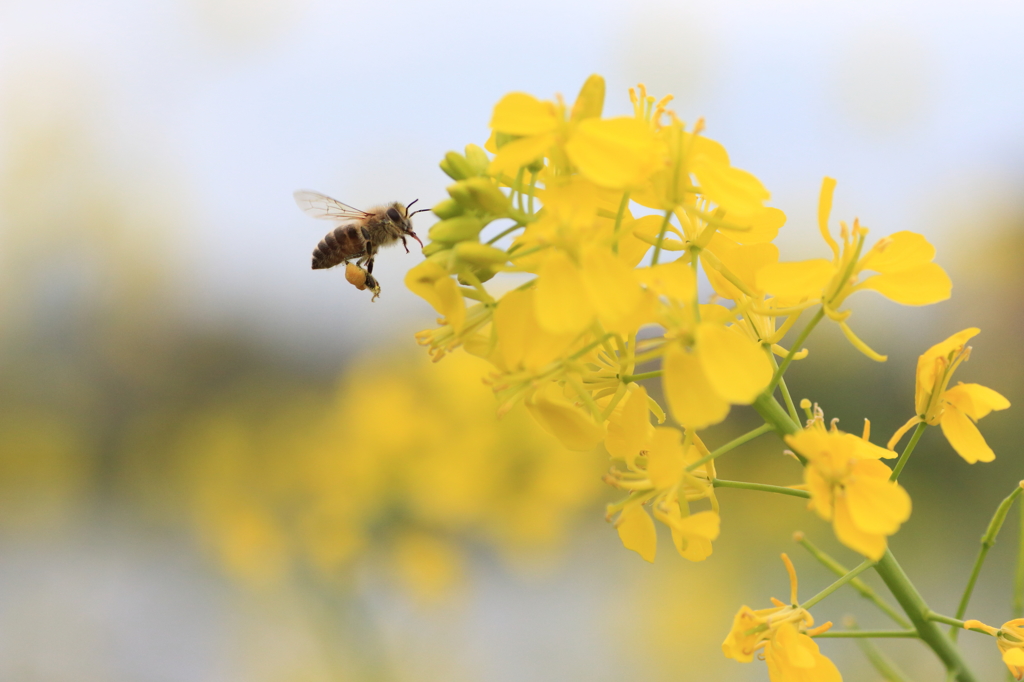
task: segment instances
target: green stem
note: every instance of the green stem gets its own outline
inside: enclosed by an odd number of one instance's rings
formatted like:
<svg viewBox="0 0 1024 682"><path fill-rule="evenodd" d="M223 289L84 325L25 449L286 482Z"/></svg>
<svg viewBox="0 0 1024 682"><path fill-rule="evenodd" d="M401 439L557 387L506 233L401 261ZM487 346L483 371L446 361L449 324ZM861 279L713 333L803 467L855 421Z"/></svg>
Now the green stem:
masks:
<svg viewBox="0 0 1024 682"><path fill-rule="evenodd" d="M779 386L781 390L785 404L791 418L794 422L799 423L800 421L799 415L796 408L787 385L784 379L780 378Z"/></svg>
<svg viewBox="0 0 1024 682"><path fill-rule="evenodd" d="M956 618L949 617L929 610L926 614L927 619L931 621L938 622L951 625L958 628L963 629L964 621Z"/></svg>
<svg viewBox="0 0 1024 682"><path fill-rule="evenodd" d="M1023 490L1018 485L1000 504L992 518L986 531L981 540L981 546L968 581L956 612L956 619L962 619L966 612L971 596L987 554L991 547L995 544L997 536L1013 503ZM960 628L953 627L950 632L951 639L956 642Z"/></svg>
<svg viewBox="0 0 1024 682"><path fill-rule="evenodd" d="M854 578L850 584L855 589L865 598L872 602L895 622L904 628L911 628L911 623L905 618L892 606L884 600L868 585L858 578ZM826 553L822 551L801 533L797 540L809 553L827 568L838 576L842 576L848 573L848 569Z"/></svg>
<svg viewBox="0 0 1024 682"><path fill-rule="evenodd" d="M911 629L907 630L876 630L878 631L864 630L830 631L813 636L816 638L918 638L918 634L916 630Z"/></svg>
<svg viewBox="0 0 1024 682"><path fill-rule="evenodd" d="M651 266L657 265L665 235L672 213L669 209L665 214L656 240L655 247L652 257Z"/></svg>
<svg viewBox="0 0 1024 682"><path fill-rule="evenodd" d="M766 492L770 492L809 499L811 494L804 490L765 484L746 482L726 480L716 478L711 480L714 487L719 487L761 491Z"/></svg>
<svg viewBox="0 0 1024 682"><path fill-rule="evenodd" d="M920 422L917 426L907 446L901 455L891 475L889 480L895 482L905 466L928 424L924 422Z"/></svg>
<svg viewBox="0 0 1024 682"><path fill-rule="evenodd" d="M1014 594L1012 610L1012 614L1015 619L1024 616L1024 504L1020 504L1018 509L1020 509L1018 550L1017 563L1014 580Z"/></svg>
<svg viewBox="0 0 1024 682"><path fill-rule="evenodd" d="M930 610L889 549L875 565L875 570L885 583L910 619L921 638L936 654L949 671L956 670L956 681L961 682L977 682L977 679L967 666L959 649L944 635L936 624L929 619Z"/></svg>
<svg viewBox="0 0 1024 682"><path fill-rule="evenodd" d="M780 380L786 371L794 356L800 349L814 328L824 317L824 311L822 307L802 330L800 334L794 342L786 356L775 372L765 392L769 394L773 393Z"/></svg>
<svg viewBox="0 0 1024 682"><path fill-rule="evenodd" d="M773 429L772 425L764 424L763 425L749 432L738 437L713 451L704 457L686 467L686 472L689 473L706 463L744 444Z"/></svg>
<svg viewBox="0 0 1024 682"><path fill-rule="evenodd" d="M870 559L866 559L862 563L829 586L810 599L801 604L802 608L809 609L850 581L864 571L873 566L875 562Z"/></svg>
<svg viewBox="0 0 1024 682"><path fill-rule="evenodd" d="M655 378L662 376L662 369L648 372L636 374L627 374L621 376L621 380L626 383L644 380L646 379Z"/></svg>
<svg viewBox="0 0 1024 682"><path fill-rule="evenodd" d="M486 244L490 245L496 242L514 231L526 226L518 223L502 231L498 234L487 241Z"/></svg>
<svg viewBox="0 0 1024 682"><path fill-rule="evenodd" d="M791 435L800 431L800 427L797 422L794 422L786 411L770 393L766 392L760 395L753 404L754 408L768 424L770 424L779 435Z"/></svg>

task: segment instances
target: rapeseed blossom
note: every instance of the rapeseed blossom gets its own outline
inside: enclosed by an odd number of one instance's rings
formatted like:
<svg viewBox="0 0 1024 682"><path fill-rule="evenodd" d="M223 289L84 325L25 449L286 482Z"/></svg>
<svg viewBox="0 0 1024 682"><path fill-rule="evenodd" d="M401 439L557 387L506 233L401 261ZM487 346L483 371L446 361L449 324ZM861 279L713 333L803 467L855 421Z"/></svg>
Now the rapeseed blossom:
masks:
<svg viewBox="0 0 1024 682"><path fill-rule="evenodd" d="M440 167L453 181L448 198L432 209L440 221L431 228L424 261L408 272L406 283L439 313L438 326L416 335L436 361L460 348L489 362L488 382L497 400L497 413L506 414L520 406L568 451L591 452L602 444L613 462L604 481L626 495L605 509L624 546L651 562L657 554L657 521L669 528L677 551L692 562L708 558L721 529L716 487L742 488L809 498L809 509L831 524L840 543L868 558L857 571L873 566L895 595L907 587L886 546L911 513L911 498L895 479L910 449L892 471L880 459L895 456L869 439L826 427L819 411L803 429L784 374L789 366L809 353L803 344L820 320L831 318L856 349L876 362L887 359L854 334L844 304L853 293L870 289L899 304L921 306L949 299L952 285L924 236L903 230L869 244L861 222L840 223L838 240L829 227L835 180L824 178L818 204L818 229L831 257L787 262L773 242L788 219L770 203L771 193L753 173L736 166L723 145L706 137L704 120L687 125L668 108L672 97L654 98L642 86L630 91L633 116L604 117L605 83L596 74L586 80L573 104L511 92L494 106L487 143L447 154ZM740 661L762 651L773 681L836 681L841 675L815 644L813 618L796 602L794 574L787 558L793 584L792 603L758 611L742 608L722 651ZM955 449L970 462L992 458L973 422L1009 403L993 390L974 385L947 386L952 371L967 355L958 336L927 352L918 367L917 415L889 444L916 423L940 424ZM781 486L717 478L716 458L770 430L786 442L802 469L802 485ZM766 424L713 450L706 447L700 433L725 420L736 405L752 405ZM925 629L920 634L950 668L953 656ZM788 349L781 344L807 311L815 311ZM709 297L698 287L703 275L712 288ZM927 611L918 611L911 620L927 621ZM641 383L659 379L660 391Z"/></svg>
<svg viewBox="0 0 1024 682"><path fill-rule="evenodd" d="M841 682L842 677L832 662L821 653L818 646L811 637L831 629L831 621L815 628L813 616L800 606L797 594L797 577L792 563L786 554L781 554L789 576L791 591L789 605L773 598L774 607L756 611L744 605L734 617L732 628L722 646L724 655L740 662L751 662L759 650L766 662L771 682Z"/></svg>
<svg viewBox="0 0 1024 682"><path fill-rule="evenodd" d="M796 434L786 437L786 442L807 460L804 472L806 486L811 495L810 507L824 520L832 523L835 534L844 545L874 560L879 560L887 547L887 537L897 532L901 524L909 518L911 507L910 497L898 483L888 481L892 471L878 458L894 456L891 451L871 444L867 439L833 429L827 431L820 421Z"/></svg>
<svg viewBox="0 0 1024 682"><path fill-rule="evenodd" d="M611 514L625 543L646 557L654 556L651 520L643 505L658 497L652 513L674 531L678 545L710 549L718 517L690 515L669 492L692 483L697 472L686 472L663 487L649 478L649 444L638 435L644 428L622 429L622 402L628 399L632 418L640 415L639 400L660 422L670 416L686 435L677 438L681 452L699 452L697 432L726 419L733 405L751 405L776 381L772 355L797 360L807 353L797 347L790 351L778 345L805 309L821 304L822 314L835 319L858 347L880 360L849 331L842 302L857 289L873 289L903 304L923 305L949 296L949 278L932 260L935 251L918 235L904 231L882 240L864 253L865 229L841 228L842 247L828 233L833 181L826 179L819 207L819 228L834 257L805 263L779 263L779 250L772 242L787 218L768 204L770 193L751 172L738 168L720 143L705 137L703 120L687 127L668 107L670 96L657 101L641 86L631 93L633 116L604 118L605 81L600 76L590 76L571 107L560 98L542 100L526 93L509 93L496 104L485 149L468 145L464 154L449 152L440 166L456 182L433 212L442 219L430 229L425 261L409 271L407 286L428 301L440 315L438 329L425 330L417 336L437 360L459 347L488 361L494 370L487 379L498 399L499 415L521 402L542 428L573 450L588 450L603 442L625 470L614 469L607 482L635 492ZM643 393L641 398L635 378L644 363L661 363L651 376L660 376L667 411ZM679 543L695 519L706 519L700 542ZM700 300L697 282L702 269L716 292L713 301ZM498 274L519 274L515 288L491 286ZM833 509L820 500L815 508L832 519ZM652 215L634 215L634 207L657 211Z"/></svg>
<svg viewBox="0 0 1024 682"><path fill-rule="evenodd" d="M873 290L898 303L917 306L935 303L950 298L951 282L943 269L932 261L935 254L934 247L921 235L907 231L901 231L880 240L864 254L864 247L868 230L855 220L851 228L841 221L840 244L832 237L828 224L836 181L825 177L819 198L818 219L820 233L832 252L832 258L769 264L756 273L758 287L773 294L779 304L800 307L821 303L823 314L838 323L845 336L857 349L874 360L883 361L886 356L878 354L857 337L846 322L852 312L838 310L850 295L861 290ZM865 271L877 272L861 280L860 276Z"/></svg>
<svg viewBox="0 0 1024 682"><path fill-rule="evenodd" d="M918 424L940 425L943 433L956 452L969 463L994 461L995 455L976 426L977 421L994 410L1003 410L1010 406L1009 401L993 389L977 384L958 383L955 387L948 387L955 369L970 357L971 347L965 343L980 332L978 328L968 328L935 345L920 356L917 367L915 398L916 415L897 431L890 440L888 447L892 448L908 430Z"/></svg>

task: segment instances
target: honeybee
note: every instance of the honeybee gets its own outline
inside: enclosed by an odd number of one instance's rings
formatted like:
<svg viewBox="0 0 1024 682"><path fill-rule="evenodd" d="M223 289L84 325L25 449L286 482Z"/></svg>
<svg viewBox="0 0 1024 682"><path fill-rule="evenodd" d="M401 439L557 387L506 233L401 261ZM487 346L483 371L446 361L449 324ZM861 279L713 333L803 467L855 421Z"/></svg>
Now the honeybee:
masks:
<svg viewBox="0 0 1024 682"><path fill-rule="evenodd" d="M374 259L380 248L400 241L408 254L407 236L413 238L423 247L422 242L412 229L411 218L416 213L429 210L408 211L417 199L407 205L395 202L366 211L359 210L320 193L306 190L294 191L294 197L297 204L306 214L319 219L331 220L339 224L319 242L312 255L312 269L327 269L345 262L347 279L360 289L369 288L374 294L374 300L379 294L379 286L372 274ZM349 261L356 259L356 266L349 266Z"/></svg>

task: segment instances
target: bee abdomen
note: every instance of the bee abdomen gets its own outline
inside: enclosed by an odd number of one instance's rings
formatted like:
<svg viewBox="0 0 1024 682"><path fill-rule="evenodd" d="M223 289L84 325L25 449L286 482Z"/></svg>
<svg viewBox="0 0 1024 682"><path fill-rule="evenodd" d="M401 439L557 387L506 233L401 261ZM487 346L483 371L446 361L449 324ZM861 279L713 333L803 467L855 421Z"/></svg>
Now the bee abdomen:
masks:
<svg viewBox="0 0 1024 682"><path fill-rule="evenodd" d="M365 254L365 241L362 231L355 225L342 225L329 232L319 243L312 253L312 269L325 269L335 266L352 258Z"/></svg>

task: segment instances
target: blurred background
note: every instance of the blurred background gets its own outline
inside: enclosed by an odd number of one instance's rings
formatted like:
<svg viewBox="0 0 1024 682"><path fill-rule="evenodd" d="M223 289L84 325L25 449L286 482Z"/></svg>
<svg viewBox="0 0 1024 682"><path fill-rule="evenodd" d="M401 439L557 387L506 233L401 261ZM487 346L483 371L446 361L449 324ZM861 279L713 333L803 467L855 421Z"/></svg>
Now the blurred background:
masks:
<svg viewBox="0 0 1024 682"><path fill-rule="evenodd" d="M924 309L903 308L867 293L853 299L853 328L891 361L879 366L849 348L835 329L823 325L788 381L796 397L815 400L853 432L869 417L879 443L912 414L915 359L924 349L969 325L983 328L956 379L992 386L1016 405L980 423L998 458L993 464L967 466L932 428L902 477L916 509L891 546L934 609L952 614L989 516L1023 474L1016 409L1022 402L1024 198L1024 5L1005 2L562 2L327 2L323 0L32 0L0 1L0 680L56 682L542 680L767 680L766 667L726 661L718 648L740 604L761 608L788 590L779 551L791 553L807 598L833 579L790 539L799 529L851 567L858 562L798 500L723 489L723 534L708 562L690 564L665 549L653 566L622 548L602 509L617 494L600 483L606 454L565 452L517 412L496 423L480 365L453 357L430 367L411 334L434 323L432 311L400 282L417 257L392 248L377 261L383 296L375 303L346 284L340 271L310 272L309 254L326 229L294 207L292 190L311 188L361 207L392 200L436 203L449 181L435 166L446 151L485 141L491 107L508 90L572 97L590 72L607 76L607 112L628 112L627 87L643 80L655 96L673 92L681 119L706 118L708 136L725 143L735 164L759 176L790 219L778 241L787 260L825 254L814 220L822 175L838 178L833 220L860 218L878 237L905 228L926 234L955 283L952 301ZM997 625L1008 619L1019 516L1013 513L985 568L969 615ZM720 461L722 477L790 484L798 476L768 437ZM880 645L916 679L939 679L936 661L920 644L899 641ZM865 602L842 592L815 609L819 622L854 613L865 627L889 627ZM879 680L850 641L827 640L821 646L850 680ZM960 638L985 680L1004 675L991 639L970 635ZM706 434L712 448L757 424L751 412L736 409L732 421Z"/></svg>

